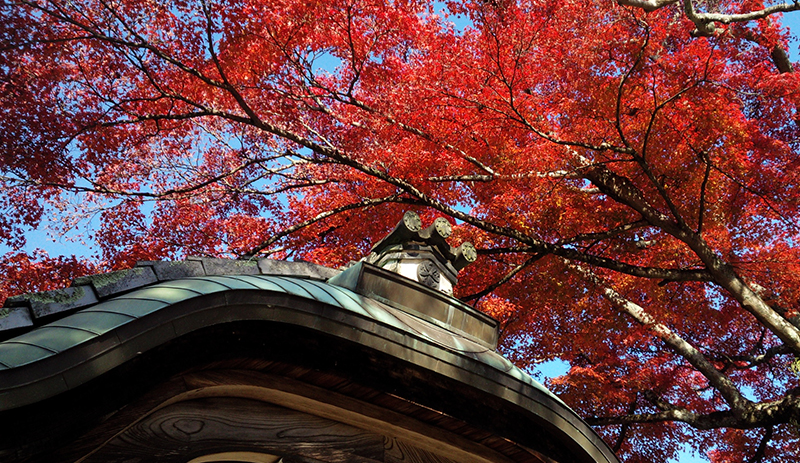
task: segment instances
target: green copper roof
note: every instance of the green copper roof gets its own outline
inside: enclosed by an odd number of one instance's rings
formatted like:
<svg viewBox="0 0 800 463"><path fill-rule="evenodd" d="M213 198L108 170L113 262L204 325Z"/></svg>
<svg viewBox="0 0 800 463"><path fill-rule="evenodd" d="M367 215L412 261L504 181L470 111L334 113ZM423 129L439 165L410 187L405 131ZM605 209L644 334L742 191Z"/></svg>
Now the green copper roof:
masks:
<svg viewBox="0 0 800 463"><path fill-rule="evenodd" d="M258 290L283 293L326 304L395 329L457 354L470 357L543 391L544 388L497 353L463 336L443 330L402 311L338 286L302 278L265 275L227 275L189 278L158 283L94 305L29 332L0 343L0 370L7 370L31 364L57 355L77 346L87 343L168 306L197 297L233 290ZM112 338L112 344L116 345L124 340Z"/></svg>

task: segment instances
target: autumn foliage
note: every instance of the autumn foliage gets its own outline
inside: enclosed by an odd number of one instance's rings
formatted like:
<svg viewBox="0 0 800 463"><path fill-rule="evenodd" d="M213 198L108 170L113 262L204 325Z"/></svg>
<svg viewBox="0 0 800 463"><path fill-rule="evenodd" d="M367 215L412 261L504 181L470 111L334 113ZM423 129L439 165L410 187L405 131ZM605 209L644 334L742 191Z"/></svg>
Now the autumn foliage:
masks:
<svg viewBox="0 0 800 463"><path fill-rule="evenodd" d="M366 0L295 1L287 0L19 0L0 4L0 168L2 172L0 239L7 248L22 249L26 232L46 222L67 231L85 227L98 252L90 261L11 252L4 256L5 295L45 288L53 282L32 268L52 268L64 280L79 273L127 267L139 260L208 255L306 259L336 266L358 258L409 209L420 211L425 222L441 214L452 219L457 240L475 242L481 258L461 274L459 296L502 321L504 352L524 368L557 358L569 363L570 371L547 384L599 431L625 462L665 461L687 442L714 462L794 460L800 440L800 381L791 366L800 356L800 158L798 154L800 82L785 54L787 37L774 14L797 7L772 8L759 0L728 2L619 0L429 2Z"/></svg>

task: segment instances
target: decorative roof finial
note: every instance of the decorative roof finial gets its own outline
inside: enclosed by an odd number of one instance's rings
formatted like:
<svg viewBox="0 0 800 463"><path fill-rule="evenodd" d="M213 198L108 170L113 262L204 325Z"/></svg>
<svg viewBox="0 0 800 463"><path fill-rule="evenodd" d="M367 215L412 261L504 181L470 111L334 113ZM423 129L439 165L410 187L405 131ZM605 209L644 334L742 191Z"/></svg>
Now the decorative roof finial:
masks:
<svg viewBox="0 0 800 463"><path fill-rule="evenodd" d="M452 233L452 227L445 218L438 218L429 226L422 230L422 222L418 214L412 211L408 211L390 234L375 244L370 253L364 260L369 263L394 272L448 294L452 294L453 287L457 282L457 272L477 259L477 251L471 243L465 242L458 247L450 246L446 240Z"/></svg>

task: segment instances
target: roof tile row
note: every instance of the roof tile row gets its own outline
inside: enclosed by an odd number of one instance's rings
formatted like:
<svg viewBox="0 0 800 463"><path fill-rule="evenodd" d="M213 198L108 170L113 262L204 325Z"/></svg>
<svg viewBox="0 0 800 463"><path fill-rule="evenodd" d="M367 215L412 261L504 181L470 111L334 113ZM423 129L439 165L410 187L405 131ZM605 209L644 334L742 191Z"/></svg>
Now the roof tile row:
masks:
<svg viewBox="0 0 800 463"><path fill-rule="evenodd" d="M135 268L77 278L73 282L71 287L55 290L28 294L8 298L0 312L0 340L5 339L49 322L54 319L103 301L154 283L199 276L256 274L271 275L288 275L319 280L326 280L336 275L340 271L306 262L292 262L269 259L247 260L238 260L198 257L190 257L183 261L140 261Z"/></svg>

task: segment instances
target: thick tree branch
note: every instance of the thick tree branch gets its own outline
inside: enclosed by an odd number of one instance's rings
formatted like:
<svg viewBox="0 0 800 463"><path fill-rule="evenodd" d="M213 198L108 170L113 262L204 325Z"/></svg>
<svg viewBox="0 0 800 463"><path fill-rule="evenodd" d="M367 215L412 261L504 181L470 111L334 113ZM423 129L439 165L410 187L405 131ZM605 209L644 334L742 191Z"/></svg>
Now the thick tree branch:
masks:
<svg viewBox="0 0 800 463"><path fill-rule="evenodd" d="M764 428L786 423L792 423L800 417L800 396L788 396L776 401L754 404L743 414L739 416L732 411L721 411L702 414L696 413L683 408L674 408L653 413L645 413L603 417L592 417L586 418L587 423L594 426L602 426L641 423L649 423L671 421L678 421L686 423L697 429L704 430L720 428L751 429Z"/></svg>
<svg viewBox="0 0 800 463"><path fill-rule="evenodd" d="M588 279L598 284L605 295L612 303L643 325L647 327L674 351L683 357L708 379L709 383L723 395L731 410L702 414L693 412L685 408L666 403L651 393L648 399L662 411L655 413L630 414L613 417L594 417L586 420L593 425L616 425L668 421L682 421L698 429L712 429L722 427L749 429L766 427L784 423L790 423L800 419L800 396L789 395L773 402L754 403L744 398L729 378L717 369L696 349L665 325L657 321L640 306L632 302L609 287L597 276L587 269L577 266L572 266Z"/></svg>
<svg viewBox="0 0 800 463"><path fill-rule="evenodd" d="M686 423L698 429L706 430L721 427L734 427L737 422L736 418L730 413L720 413L701 415L682 408L677 408L653 413L647 413L631 414L619 416L599 417L590 417L586 418L586 422L593 426L626 425L641 423L648 423L672 421L678 421Z"/></svg>
<svg viewBox="0 0 800 463"><path fill-rule="evenodd" d="M794 67L790 60L789 56L785 49L782 45L778 44L778 45L773 46L770 52L770 55L779 72L784 73L789 73L794 72Z"/></svg>
<svg viewBox="0 0 800 463"><path fill-rule="evenodd" d="M646 327L667 345L671 349L684 358L694 367L706 377L710 384L714 386L725 399L733 412L738 415L743 413L752 403L742 395L731 379L723 374L697 349L664 324L658 321L643 308L618 293L607 285L596 275L588 269L578 266L572 266L584 277L598 285L605 296L618 308L632 317L640 324Z"/></svg>
<svg viewBox="0 0 800 463"><path fill-rule="evenodd" d="M694 0L682 0L684 5L684 11L688 18L694 23L697 28L695 32L696 35L712 35L715 31L714 23L728 24L736 22L748 22L753 20L762 19L774 14L790 12L800 10L800 3L796 2L790 3L783 3L744 13L734 14L730 14L715 12L701 13L697 11Z"/></svg>
<svg viewBox="0 0 800 463"><path fill-rule="evenodd" d="M668 216L649 204L642 193L629 179L615 173L603 164L589 164L582 171L585 178L597 186L604 194L636 211L650 224L684 241L688 238L686 231L681 229L679 225Z"/></svg>
<svg viewBox="0 0 800 463"><path fill-rule="evenodd" d="M617 4L624 6L630 6L643 9L646 11L654 11L667 5L678 3L681 0L617 0Z"/></svg>
<svg viewBox="0 0 800 463"><path fill-rule="evenodd" d="M789 73L794 72L793 64L791 62L787 53L781 43L771 44L755 33L750 29L746 29L741 35L744 39L764 47L770 49L770 56L773 62L780 73Z"/></svg>
<svg viewBox="0 0 800 463"><path fill-rule="evenodd" d="M701 12L696 8L697 0L617 0L618 5L629 6L642 9L646 11L653 11L672 4L682 3L684 13L688 19L694 23L696 28L693 34L700 36L713 35L716 30L715 23L726 24L737 22L747 22L768 17L777 13L785 13L800 10L800 4L796 1L774 5L746 12L733 14L716 11Z"/></svg>

